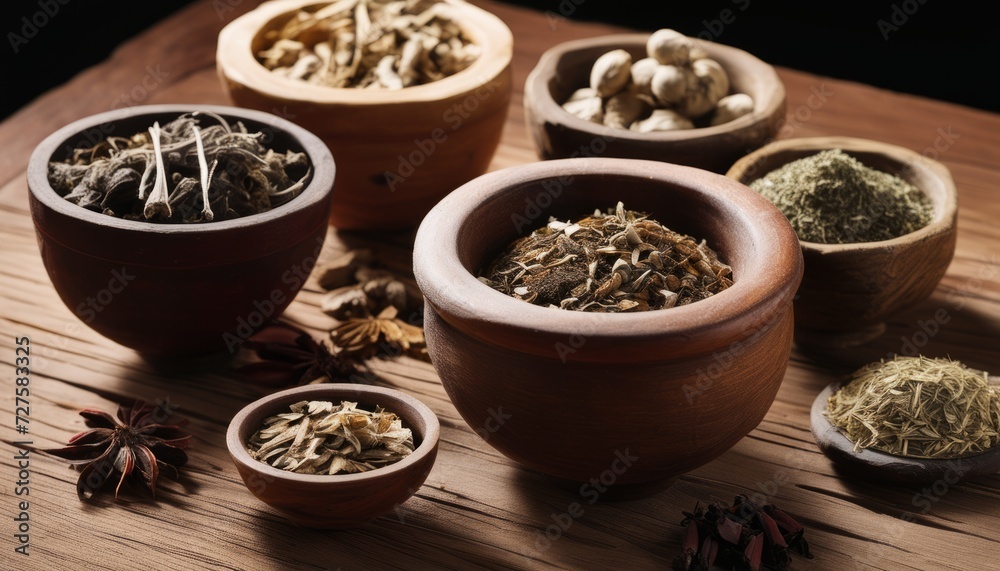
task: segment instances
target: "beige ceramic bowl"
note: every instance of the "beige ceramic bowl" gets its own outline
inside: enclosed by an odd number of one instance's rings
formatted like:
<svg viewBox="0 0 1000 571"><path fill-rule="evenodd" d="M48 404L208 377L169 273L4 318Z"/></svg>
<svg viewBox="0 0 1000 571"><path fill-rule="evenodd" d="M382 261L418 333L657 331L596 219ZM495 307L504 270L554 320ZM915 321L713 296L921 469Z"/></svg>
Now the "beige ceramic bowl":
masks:
<svg viewBox="0 0 1000 571"><path fill-rule="evenodd" d="M486 171L499 143L511 94L512 34L505 24L494 15L459 0L445 0L450 12L469 37L482 48L482 54L469 68L437 82L392 91L325 87L275 75L259 64L254 55L265 47L264 33L282 26L297 10L328 4L311 0L285 0L265 3L226 26L219 35L216 66L224 88L236 105L280 114L318 135L330 148L339 166L331 222L340 229L392 229L416 226L428 210L445 194Z"/></svg>

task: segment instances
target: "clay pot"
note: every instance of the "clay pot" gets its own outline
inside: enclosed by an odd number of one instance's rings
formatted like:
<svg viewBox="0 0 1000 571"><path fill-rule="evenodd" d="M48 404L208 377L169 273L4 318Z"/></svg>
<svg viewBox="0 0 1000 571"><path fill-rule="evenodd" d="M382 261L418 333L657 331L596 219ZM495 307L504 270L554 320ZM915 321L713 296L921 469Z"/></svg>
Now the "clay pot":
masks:
<svg viewBox="0 0 1000 571"><path fill-rule="evenodd" d="M242 342L265 323L279 316L303 285L324 243L331 203L335 163L325 145L309 132L287 121L265 113L221 106L156 105L134 107L95 115L70 124L49 136L34 150L27 171L31 211L45 268L60 298L77 317L100 334L153 358L195 355L236 350ZM287 203L266 212L237 219L193 224L163 224L125 220L87 210L61 198L52 188L47 177L48 162L68 159L76 145L92 146L110 134L127 137L146 130L156 120L162 124L192 110L211 111L269 136L271 147L279 151L289 149L307 153L313 168L312 178L301 194Z"/></svg>
<svg viewBox="0 0 1000 571"><path fill-rule="evenodd" d="M622 34L572 41L557 45L545 53L527 79L524 99L526 120L540 158L547 159L595 156L643 159L693 166L722 173L737 159L773 139L778 132L785 113L785 88L772 67L742 50L706 41L698 41L697 45L726 70L730 78L731 93L746 93L754 99L754 110L749 114L716 126L665 132L641 133L606 126L588 121L570 114L560 106L575 90L588 86L591 68L599 56L616 49L624 49L632 55L633 61L645 58L648 34Z"/></svg>
<svg viewBox="0 0 1000 571"><path fill-rule="evenodd" d="M320 384L293 388L270 395L248 405L237 414L230 423L226 437L228 451L243 481L252 494L296 524L307 527L331 529L357 527L390 511L413 495L421 486L432 468L437 455L440 427L438 419L428 407L416 399L395 389L353 384ZM413 430L415 449L411 454L398 462L366 472L329 475L301 474L278 469L251 457L247 451L247 442L269 416L288 411L288 406L304 400L328 401L338 404L343 401L357 402L360 408L371 410L378 406L401 417L404 427Z"/></svg>
<svg viewBox="0 0 1000 571"><path fill-rule="evenodd" d="M430 212L419 229L414 250L414 272L425 297L425 330L430 356L451 399L467 423L504 455L570 485L581 494L607 498L642 496L664 489L677 477L719 456L757 426L769 408L785 373L792 339L791 300L802 276L801 256L793 230L779 211L754 192L719 175L666 163L617 159L571 159L513 167L482 176L451 193ZM552 215L564 221L614 206L620 199L628 209L645 212L670 228L706 240L733 269L735 285L708 299L672 309L634 313L598 314L539 307L499 293L476 279L479 271L511 241L545 224ZM585 483L594 478L602 482L598 487Z"/></svg>
<svg viewBox="0 0 1000 571"><path fill-rule="evenodd" d="M885 329L884 321L889 317L928 298L944 275L954 255L957 235L957 192L949 171L944 165L907 149L875 141L843 137L817 137L785 140L772 143L745 157L732 166L727 176L746 185L787 163L830 149L841 149L867 166L898 176L925 192L935 208L931 223L916 231L890 240L842 244L824 244L801 241L806 270L795 304L797 342L803 346L825 352L835 347L847 347L862 344L880 335Z"/></svg>
<svg viewBox="0 0 1000 571"><path fill-rule="evenodd" d="M338 164L337 189L331 221L338 229L378 230L415 227L430 208L448 192L486 171L498 146L511 95L512 34L502 21L484 10L458 0L447 1L449 12L473 42L482 47L482 54L469 68L439 81L398 90L385 90L324 87L272 74L254 58L265 46L264 34L285 24L301 8L317 5L313 0L297 0L281 2L268 2L228 24L219 35L216 66L224 89L236 105L278 113L316 133L330 148Z"/></svg>

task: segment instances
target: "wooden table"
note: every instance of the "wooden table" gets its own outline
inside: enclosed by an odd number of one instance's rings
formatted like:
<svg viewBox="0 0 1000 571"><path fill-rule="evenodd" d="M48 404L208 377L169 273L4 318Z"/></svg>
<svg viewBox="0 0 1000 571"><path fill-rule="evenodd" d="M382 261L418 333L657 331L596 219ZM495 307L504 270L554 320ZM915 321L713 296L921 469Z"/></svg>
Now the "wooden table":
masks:
<svg viewBox="0 0 1000 571"><path fill-rule="evenodd" d="M225 452L224 433L232 414L266 390L237 380L224 366L197 375L156 373L134 353L86 329L58 299L42 267L28 210L24 170L30 151L44 136L72 120L122 105L146 103L227 103L217 80L214 63L215 37L223 25L254 2L201 0L125 44L107 60L38 99L0 125L0 299L0 353L5 366L1 407L3 569L340 569L400 567L579 568L665 568L680 550L680 512L710 498L730 501L739 492L759 493L801 519L814 552L813 569L995 569L1000 548L1000 476L985 478L959 485L918 488L868 483L840 478L816 447L808 429L808 407L820 389L844 371L825 368L796 352L774 406L760 426L725 455L680 479L671 489L647 500L592 505L546 548L538 538L576 498L498 454L466 426L447 398L430 364L407 360L375 363L383 382L419 397L437 413L443 426L439 459L422 489L397 512L353 531L325 532L294 528L248 493ZM891 320L887 334L857 354L858 363L927 338L917 333L943 307L949 318L922 351L933 356L949 355L993 372L1000 371L1000 210L995 184L1000 176L1000 116L784 69L778 71L788 90L789 121L781 136L845 135L876 139L935 154L951 169L961 194L960 235L955 260L933 298ZM164 481L159 503L101 501L83 505L75 495L76 473L59 460L33 453L30 462L30 558L14 553L15 480L13 366L15 337L30 336L32 346L31 439L38 447L58 446L84 426L76 411L87 405L113 411L118 400L168 397L191 422L192 442L183 484ZM619 31L607 26L556 21L553 28L544 15L484 0L480 3L507 21L517 39L514 63L516 94L494 169L536 160L524 126L520 87L542 51L564 40ZM287 312L288 319L318 331L334 323L317 309L321 291L310 284ZM406 267L409 249L389 242L375 245L383 258ZM344 238L331 231L324 255L344 250ZM794 568L807 569L811 563L796 557Z"/></svg>

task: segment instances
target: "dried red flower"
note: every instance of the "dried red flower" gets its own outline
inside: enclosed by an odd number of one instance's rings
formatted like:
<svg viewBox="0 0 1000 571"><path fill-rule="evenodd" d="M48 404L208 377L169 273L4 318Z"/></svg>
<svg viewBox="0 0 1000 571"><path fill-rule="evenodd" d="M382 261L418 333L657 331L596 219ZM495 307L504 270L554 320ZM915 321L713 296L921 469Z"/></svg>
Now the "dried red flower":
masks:
<svg viewBox="0 0 1000 571"><path fill-rule="evenodd" d="M172 469L175 476L188 459L185 449L191 437L177 426L160 424L160 415L165 421L170 409L149 405L142 401L120 405L117 414L118 420L105 412L89 408L80 412L91 429L73 436L64 448L43 451L68 460L81 471L77 484L78 496L87 501L108 483L118 480L114 491L117 498L124 483L136 473L154 496L156 484L162 467Z"/></svg>

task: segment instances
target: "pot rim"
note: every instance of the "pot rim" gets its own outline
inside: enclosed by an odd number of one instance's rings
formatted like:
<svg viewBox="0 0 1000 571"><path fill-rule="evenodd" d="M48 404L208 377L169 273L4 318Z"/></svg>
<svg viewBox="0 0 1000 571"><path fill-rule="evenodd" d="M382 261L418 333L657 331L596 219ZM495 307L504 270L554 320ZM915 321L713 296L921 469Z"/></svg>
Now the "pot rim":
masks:
<svg viewBox="0 0 1000 571"><path fill-rule="evenodd" d="M776 319L789 309L803 272L802 253L793 230L779 210L754 191L723 176L690 167L652 161L610 158L576 158L521 165L486 174L455 190L432 209L419 227L414 248L414 273L428 306L450 325L482 341L541 356L552 356L553 347L583 333L587 344L584 359L613 362L622 360L620 355L604 354L623 350L639 361L663 360L671 352L688 355L717 349L776 325ZM757 250L754 257L771 261L769 265L747 265L730 288L709 298L684 306L646 312L603 314L540 307L502 294L479 281L460 261L457 242L471 215L494 197L553 177L611 176L660 181L666 186L682 186L729 213Z"/></svg>
<svg viewBox="0 0 1000 571"><path fill-rule="evenodd" d="M680 143L712 138L729 133L751 129L775 116L785 106L786 94L784 86L773 67L748 52L723 44L692 38L696 45L703 48L710 56L739 60L742 67L769 86L766 99L759 101L755 98L753 112L728 122L717 125L692 129L646 133L636 133L629 130L610 127L585 120L565 111L559 102L555 101L549 88L561 60L572 54L599 48L611 49L646 45L649 34L617 34L569 41L557 45L545 51L529 75L525 87L525 104L534 108L538 115L574 130L597 136L637 143Z"/></svg>
<svg viewBox="0 0 1000 571"><path fill-rule="evenodd" d="M252 50L252 44L259 31L271 21L304 7L327 4L321 0L274 0L264 3L226 25L219 34L216 58L220 74L224 79L237 82L278 100L309 103L319 105L339 104L357 106L401 105L411 103L435 101L460 96L483 86L496 78L510 65L513 55L513 34L504 22L488 11L460 0L443 0L456 15L455 21L482 50L478 58L466 69L437 81L396 90L368 90L319 86L275 75L257 61Z"/></svg>
<svg viewBox="0 0 1000 571"><path fill-rule="evenodd" d="M226 436L226 446L234 463L269 479L289 485L323 488L335 487L339 484L365 482L374 485L385 482L413 468L436 450L440 436L440 422L434 412L420 400L398 390L385 387L348 383L324 383L324 384L300 386L270 394L248 404L235 415L228 425ZM351 474L303 474L282 470L252 458L247 451L241 434L251 420L261 423L267 416L283 412L287 405L303 400L360 400L359 396L372 400L382 400L376 404L396 414L406 422L420 440L413 452L400 461L370 471ZM418 432L413 419L414 415L425 425L423 432Z"/></svg>

